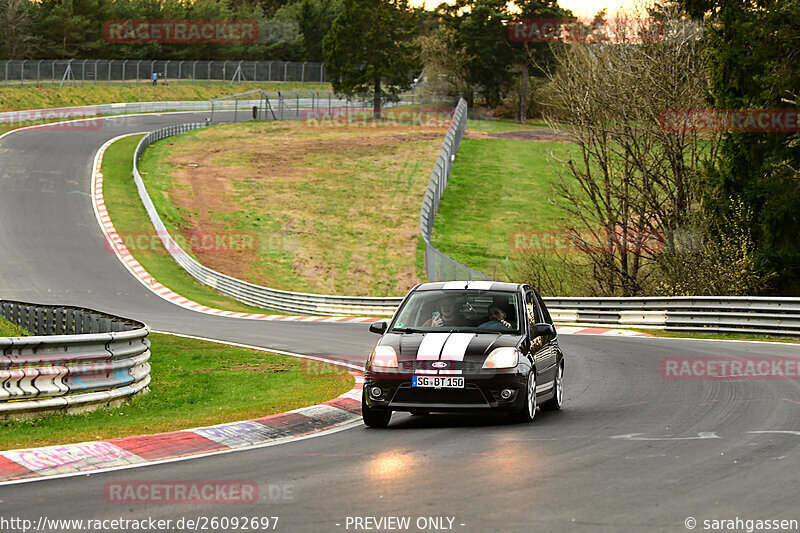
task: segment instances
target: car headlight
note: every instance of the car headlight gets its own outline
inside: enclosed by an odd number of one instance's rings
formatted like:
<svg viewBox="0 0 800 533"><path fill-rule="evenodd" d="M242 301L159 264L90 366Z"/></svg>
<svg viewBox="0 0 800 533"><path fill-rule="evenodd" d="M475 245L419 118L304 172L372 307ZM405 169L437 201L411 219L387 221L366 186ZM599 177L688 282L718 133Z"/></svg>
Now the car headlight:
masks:
<svg viewBox="0 0 800 533"><path fill-rule="evenodd" d="M398 368L398 363L397 356L395 351L391 346L379 345L374 348L374 349L370 355L371 365L375 367Z"/></svg>
<svg viewBox="0 0 800 533"><path fill-rule="evenodd" d="M483 369L491 369L512 368L516 367L519 361L519 353L517 349L512 347L501 347L492 351L486 359L483 365Z"/></svg>

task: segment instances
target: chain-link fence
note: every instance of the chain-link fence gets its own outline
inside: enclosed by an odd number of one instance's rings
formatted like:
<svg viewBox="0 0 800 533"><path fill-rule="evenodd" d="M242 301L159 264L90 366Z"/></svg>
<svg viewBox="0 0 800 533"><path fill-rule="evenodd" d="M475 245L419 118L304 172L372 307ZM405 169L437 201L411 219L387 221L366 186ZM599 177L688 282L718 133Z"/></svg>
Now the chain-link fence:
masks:
<svg viewBox="0 0 800 533"><path fill-rule="evenodd" d="M12 60L0 61L0 73L3 77L3 86L34 84L56 86L68 86L92 84L152 83L156 73L158 83L184 83L218 81L239 83L248 81L271 82L329 82L324 63L272 61L203 61L171 60L44 60Z"/></svg>
<svg viewBox="0 0 800 533"><path fill-rule="evenodd" d="M420 229L425 245L425 269L429 281L470 280L490 280L489 276L482 272L470 268L465 265L454 260L433 246L431 240L434 224L440 201L450 175L454 159L467 125L467 102L461 98L455 109L451 123L435 163L423 201L420 213Z"/></svg>

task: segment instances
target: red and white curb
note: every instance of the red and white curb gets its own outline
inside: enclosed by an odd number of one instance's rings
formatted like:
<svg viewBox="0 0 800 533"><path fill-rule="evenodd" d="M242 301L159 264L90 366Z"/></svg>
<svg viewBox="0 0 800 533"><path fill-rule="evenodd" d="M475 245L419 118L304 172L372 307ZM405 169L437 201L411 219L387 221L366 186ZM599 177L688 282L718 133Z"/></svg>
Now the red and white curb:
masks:
<svg viewBox="0 0 800 533"><path fill-rule="evenodd" d="M120 469L230 452L236 450L265 447L342 429L361 418L361 393L363 386L363 375L351 371L356 383L351 390L331 400L312 406L255 419L164 433L124 437L83 443L4 451L0 452L0 484L8 484L58 476L63 477L101 471Z"/></svg>
<svg viewBox="0 0 800 533"><path fill-rule="evenodd" d="M592 335L615 336L638 337L652 337L652 335L646 333L623 329L592 327L578 326L555 326L559 334L565 334L569 335L574 334Z"/></svg>
<svg viewBox="0 0 800 533"><path fill-rule="evenodd" d="M162 284L146 271L127 248L115 228L105 205L103 193L103 176L101 168L104 153L111 144L123 138L142 133L135 133L116 137L103 144L95 155L92 174L92 197L94 210L98 221L105 236L109 247L133 276L154 293L163 298L179 306L195 311L207 314L234 318L275 321L327 322L346 323L370 323L384 319L369 317L335 316L330 317L320 316L309 316L275 315L227 311L209 307L190 300L176 293Z"/></svg>

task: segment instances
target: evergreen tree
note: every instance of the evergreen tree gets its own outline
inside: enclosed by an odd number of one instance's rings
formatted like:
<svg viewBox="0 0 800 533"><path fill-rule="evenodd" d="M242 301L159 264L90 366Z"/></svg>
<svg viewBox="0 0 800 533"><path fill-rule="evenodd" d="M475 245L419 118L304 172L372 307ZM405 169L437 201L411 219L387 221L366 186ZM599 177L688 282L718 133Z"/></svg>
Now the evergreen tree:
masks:
<svg viewBox="0 0 800 533"><path fill-rule="evenodd" d="M396 97L399 92L410 87L412 70L416 65L416 48L413 43L416 28L413 14L408 10L407 0L344 0L342 11L334 21L330 31L323 40L323 53L334 90L340 93L354 93L364 96L369 95L373 101L373 119L381 119L381 107L383 102Z"/></svg>

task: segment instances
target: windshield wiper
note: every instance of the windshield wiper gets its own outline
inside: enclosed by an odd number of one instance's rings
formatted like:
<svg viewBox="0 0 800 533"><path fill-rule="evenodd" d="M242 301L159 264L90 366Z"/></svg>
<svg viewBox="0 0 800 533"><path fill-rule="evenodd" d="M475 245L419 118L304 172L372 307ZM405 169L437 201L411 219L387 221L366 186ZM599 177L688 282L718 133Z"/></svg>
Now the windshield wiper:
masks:
<svg viewBox="0 0 800 533"><path fill-rule="evenodd" d="M419 333L423 331L414 328L408 327L403 327L401 328L393 328L393 331L399 331L408 334L415 333Z"/></svg>

